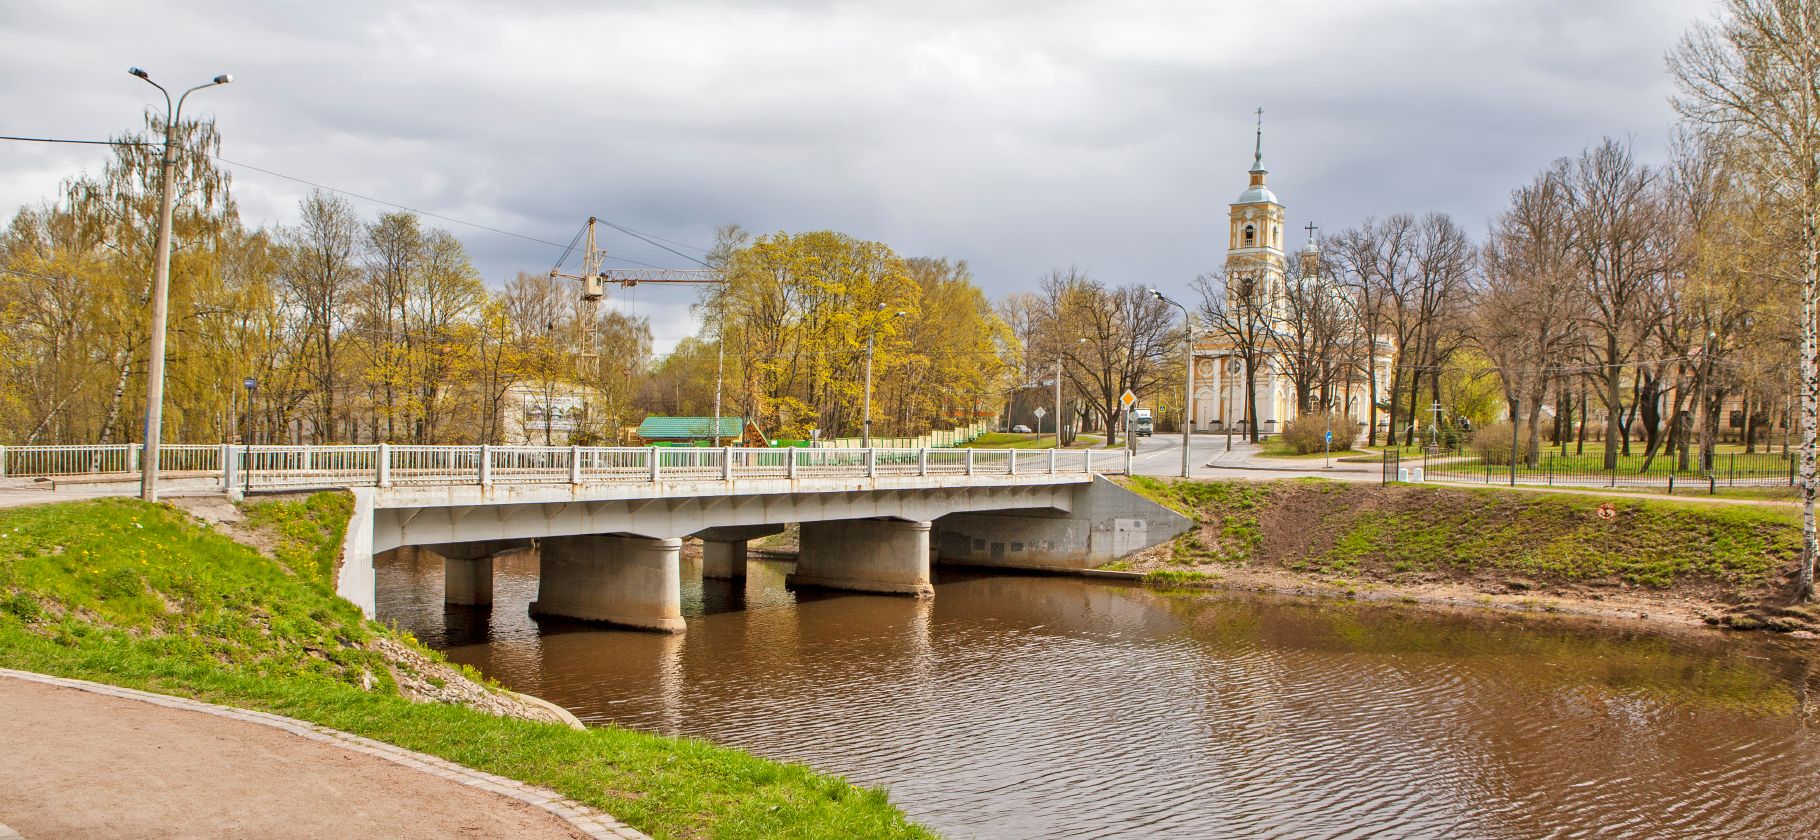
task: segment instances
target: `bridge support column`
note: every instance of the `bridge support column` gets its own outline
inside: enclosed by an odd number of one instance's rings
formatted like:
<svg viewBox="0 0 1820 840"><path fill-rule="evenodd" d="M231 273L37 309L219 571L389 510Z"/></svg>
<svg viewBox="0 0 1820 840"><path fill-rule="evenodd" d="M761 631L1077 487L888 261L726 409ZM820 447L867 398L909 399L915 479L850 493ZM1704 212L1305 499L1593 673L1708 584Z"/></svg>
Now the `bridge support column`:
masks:
<svg viewBox="0 0 1820 840"><path fill-rule="evenodd" d="M710 579L721 579L743 581L747 576L748 542L744 540L733 541L703 540L702 577Z"/></svg>
<svg viewBox="0 0 1820 840"><path fill-rule="evenodd" d="M797 571L787 577L786 583L795 585L933 597L929 557L931 523L876 519L860 519L801 523Z"/></svg>
<svg viewBox="0 0 1820 840"><path fill-rule="evenodd" d="M493 556L470 559L445 558L445 603L456 605L490 606L493 602Z"/></svg>
<svg viewBox="0 0 1820 840"><path fill-rule="evenodd" d="M527 539L497 539L427 545L416 547L444 558L445 580L445 600L447 604L484 606L493 604L493 558L532 549L532 542Z"/></svg>
<svg viewBox="0 0 1820 840"><path fill-rule="evenodd" d="M532 614L602 622L641 629L680 633L686 628L680 613L680 540L600 535L584 535L542 539L539 596L530 606Z"/></svg>
<svg viewBox="0 0 1820 840"><path fill-rule="evenodd" d="M707 528L693 535L703 541L702 575L704 579L722 579L740 581L747 577L748 540L783 533L784 525L774 525L740 526L726 526Z"/></svg>

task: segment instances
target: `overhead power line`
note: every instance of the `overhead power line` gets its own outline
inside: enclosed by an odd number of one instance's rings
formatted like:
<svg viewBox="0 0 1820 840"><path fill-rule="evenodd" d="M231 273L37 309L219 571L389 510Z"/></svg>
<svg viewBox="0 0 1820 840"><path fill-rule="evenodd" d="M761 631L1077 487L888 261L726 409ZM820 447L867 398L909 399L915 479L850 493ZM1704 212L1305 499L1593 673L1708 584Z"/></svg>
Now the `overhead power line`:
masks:
<svg viewBox="0 0 1820 840"><path fill-rule="evenodd" d="M566 248L561 244L441 214L434 213L292 176L211 154L207 155L225 164L258 172L335 193L437 219L557 248ZM141 141L104 141L8 136L0 136L0 140L61 144L155 146L160 144ZM705 266L700 260L667 247L652 240L661 238L637 232L603 219L603 223L666 251ZM602 254L604 258L649 268L663 268L655 265L625 258ZM668 240L661 240L684 247L706 250Z"/></svg>

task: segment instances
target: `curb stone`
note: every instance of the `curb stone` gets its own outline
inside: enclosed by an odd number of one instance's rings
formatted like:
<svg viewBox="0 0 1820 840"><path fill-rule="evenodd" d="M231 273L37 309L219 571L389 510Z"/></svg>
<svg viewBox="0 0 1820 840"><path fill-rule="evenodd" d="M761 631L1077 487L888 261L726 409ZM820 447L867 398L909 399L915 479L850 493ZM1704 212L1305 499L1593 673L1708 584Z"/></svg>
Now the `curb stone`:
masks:
<svg viewBox="0 0 1820 840"><path fill-rule="evenodd" d="M386 760L446 780L509 797L550 812L596 840L652 840L649 836L588 805L564 797L558 792L469 768L437 757L289 717L80 680L0 668L0 676L69 688L272 727L308 739ZM20 836L0 824L0 840L11 840Z"/></svg>

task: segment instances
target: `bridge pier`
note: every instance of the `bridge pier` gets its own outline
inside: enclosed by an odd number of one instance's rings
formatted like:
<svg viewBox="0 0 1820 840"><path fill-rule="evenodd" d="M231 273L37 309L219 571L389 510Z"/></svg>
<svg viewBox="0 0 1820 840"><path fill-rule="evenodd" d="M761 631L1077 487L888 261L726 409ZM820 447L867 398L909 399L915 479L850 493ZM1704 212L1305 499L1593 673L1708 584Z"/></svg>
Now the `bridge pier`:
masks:
<svg viewBox="0 0 1820 840"><path fill-rule="evenodd" d="M659 539L608 535L579 535L541 539L539 598L529 606L532 614L603 622L632 628L678 633L686 628L680 613L680 538Z"/></svg>
<svg viewBox="0 0 1820 840"><path fill-rule="evenodd" d="M930 521L915 522L891 519L856 519L801 523L797 571L786 578L786 584L850 590L911 595L922 599L934 595L930 570Z"/></svg>
<svg viewBox="0 0 1820 840"><path fill-rule="evenodd" d="M748 540L783 533L784 525L759 525L708 528L693 535L703 540L702 575L704 579L720 579L742 581L747 577Z"/></svg>
<svg viewBox="0 0 1820 840"><path fill-rule="evenodd" d="M493 602L493 556L483 558L467 559L445 558L445 603L455 605L491 606Z"/></svg>
<svg viewBox="0 0 1820 840"><path fill-rule="evenodd" d="M531 549L533 544L529 539L513 540L484 540L426 545L416 547L443 557L445 576L445 604L456 605L489 606L493 603L493 582L494 558Z"/></svg>

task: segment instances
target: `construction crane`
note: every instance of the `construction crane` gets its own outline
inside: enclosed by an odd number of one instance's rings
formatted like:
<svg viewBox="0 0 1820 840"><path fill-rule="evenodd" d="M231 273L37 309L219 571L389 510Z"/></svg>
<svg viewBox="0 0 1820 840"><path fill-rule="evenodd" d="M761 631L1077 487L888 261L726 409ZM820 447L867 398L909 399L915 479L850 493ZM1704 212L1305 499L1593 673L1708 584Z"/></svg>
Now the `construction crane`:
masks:
<svg viewBox="0 0 1820 840"><path fill-rule="evenodd" d="M722 272L711 270L679 270L655 268L639 269L602 269L601 264L607 253L596 245L597 217L590 217L586 229L581 273L577 275L560 274L561 262L551 272L550 277L575 280L581 284L581 299L587 306L587 322L580 358L592 361L595 375L599 378L600 340L600 305L605 296L605 284L613 283L625 288L643 284L689 285L725 284L726 280ZM714 446L720 446L721 381L724 370L724 342L717 340L718 352L714 406ZM629 381L630 368L624 371Z"/></svg>
<svg viewBox="0 0 1820 840"><path fill-rule="evenodd" d="M596 246L596 232L597 218L590 216L585 233L582 270L579 275L560 274L560 265L551 272L551 277L575 280L582 285L582 300L596 304L605 297L604 288L607 283L617 284L623 288L646 283L684 285L718 284L724 282L720 272L710 270L640 269L602 269L601 263L607 253Z"/></svg>

